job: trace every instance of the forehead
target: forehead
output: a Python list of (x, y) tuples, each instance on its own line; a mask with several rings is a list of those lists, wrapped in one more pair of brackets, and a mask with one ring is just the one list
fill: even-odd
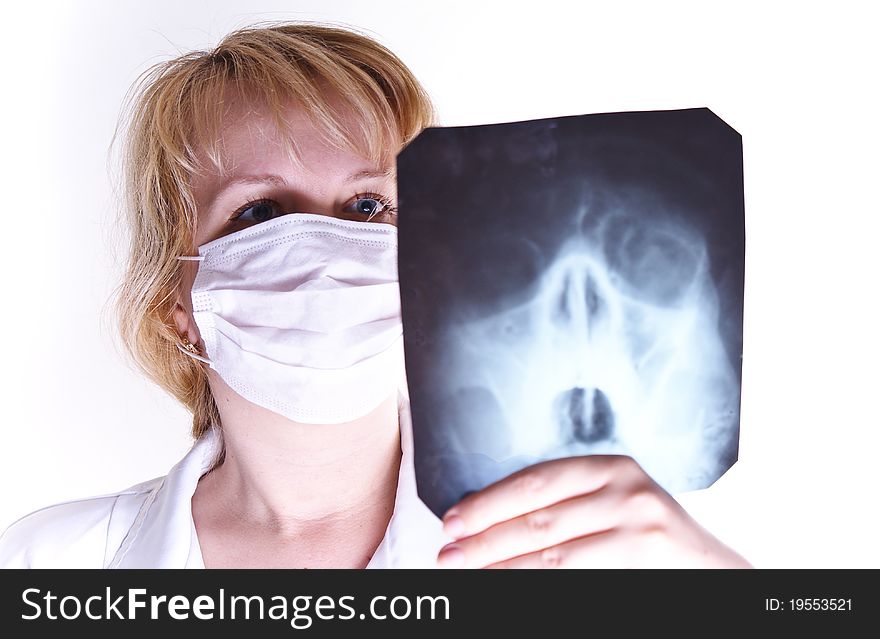
[(370, 140), (366, 139), (371, 126), (339, 98), (329, 93), (321, 107), (349, 140), (316, 121), (316, 116), (299, 101), (288, 99), (271, 108), (261, 96), (228, 91), (224, 96), (221, 107), (208, 135), (203, 135), (199, 163), (201, 170), (192, 176), (192, 187), (197, 191), (244, 173), (313, 173), (324, 174), (343, 171), (356, 164), (366, 163), (383, 167), (392, 166), (396, 149), (382, 148), (378, 161), (369, 161)]
[[(316, 123), (312, 114), (302, 103), (292, 99), (283, 100), (273, 108), (257, 96), (229, 94), (224, 98), (223, 111), (217, 123), (217, 135), (214, 141), (220, 165), (217, 170), (221, 174), (235, 170), (235, 160), (250, 158), (257, 160), (262, 156), (276, 154), (290, 147), (297, 151), (322, 147), (332, 148), (333, 144), (325, 128)], [(364, 130), (353, 113), (336, 98), (329, 96), (323, 108), (332, 112), (336, 121), (345, 131), (354, 132)]]

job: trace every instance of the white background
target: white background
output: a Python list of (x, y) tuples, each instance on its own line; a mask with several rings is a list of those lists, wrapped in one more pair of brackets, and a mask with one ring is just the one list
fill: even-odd
[(3, 10), (2, 161), (2, 366), (0, 395), (0, 528), (29, 511), (55, 502), (118, 490), (166, 472), (188, 448), (189, 414), (127, 366), (116, 351), (107, 301), (120, 269), (113, 252), (114, 208), (107, 154), (124, 91), (147, 66), (191, 49), (211, 47), (229, 30), (260, 20), (301, 19), (329, 21), (365, 28), (405, 60), (433, 96), (445, 125), (474, 124), (597, 112), (708, 107), (743, 135), (747, 232), (746, 306), (740, 462), (712, 488), (679, 497), (698, 520), (760, 567), (880, 567), (877, 464), (880, 426), (878, 415), (878, 259), (880, 148), (877, 23), (866, 2), (799, 3), (541, 2), (284, 1), (280, 2), (130, 0), (109, 2), (40, 2), (29, 9)]

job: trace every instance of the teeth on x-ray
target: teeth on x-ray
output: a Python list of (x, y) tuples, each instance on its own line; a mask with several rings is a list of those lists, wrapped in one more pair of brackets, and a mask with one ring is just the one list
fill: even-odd
[[(438, 514), (458, 499), (534, 462), (568, 456), (603, 454), (631, 454), (657, 483), (672, 492), (709, 486), (735, 461), (739, 417), (742, 257), (741, 143), (736, 134), (705, 109), (591, 116), (435, 131), (415, 141), (398, 162), (401, 209), (400, 259), (401, 291), (420, 497)], [(677, 152), (704, 154), (684, 163)]]

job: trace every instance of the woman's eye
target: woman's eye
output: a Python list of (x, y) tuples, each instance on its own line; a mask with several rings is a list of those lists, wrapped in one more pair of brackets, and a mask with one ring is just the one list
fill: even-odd
[(232, 218), (233, 221), (254, 223), (261, 223), (279, 216), (283, 214), (280, 206), (275, 202), (271, 200), (257, 200), (259, 201), (249, 202), (237, 211)]
[(346, 212), (354, 213), (367, 219), (367, 221), (380, 217), (396, 216), (397, 210), (386, 197), (373, 193), (364, 193), (356, 195), (351, 201), (351, 204), (346, 207)]

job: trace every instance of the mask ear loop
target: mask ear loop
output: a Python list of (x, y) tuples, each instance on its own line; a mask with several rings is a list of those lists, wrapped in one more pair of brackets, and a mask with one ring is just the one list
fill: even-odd
[[(177, 342), (176, 346), (182, 353), (194, 359), (207, 364), (210, 366), (212, 363), (209, 359), (199, 355), (196, 351), (196, 347), (186, 340), (186, 345), (190, 348), (188, 349)], [(177, 256), (177, 259), (183, 261), (198, 261), (196, 262), (204, 261), (204, 256), (201, 255), (197, 256)]]
[(189, 350), (180, 344), (176, 344), (176, 346), (181, 352), (190, 357), (194, 359), (207, 364), (210, 366), (212, 363), (209, 359)]

